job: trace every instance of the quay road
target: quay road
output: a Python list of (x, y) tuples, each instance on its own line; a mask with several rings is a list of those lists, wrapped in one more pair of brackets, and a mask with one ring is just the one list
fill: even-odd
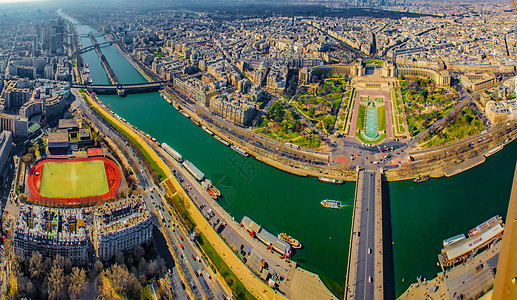
[[(175, 253), (176, 261), (169, 259), (163, 255), (167, 266), (171, 271), (170, 276), (171, 286), (175, 295), (178, 299), (192, 299), (191, 295), (196, 299), (219, 299), (223, 296), (232, 293), (223, 289), (214, 274), (205, 261), (194, 243), (188, 239), (186, 234), (177, 226), (172, 225), (177, 223), (170, 211), (163, 209), (168, 205), (164, 201), (163, 196), (155, 186), (148, 171), (142, 163), (136, 152), (118, 132), (103, 122), (89, 107), (74, 88), (73, 92), (77, 100), (72, 103), (71, 110), (77, 108), (85, 118), (89, 119), (105, 136), (112, 140), (124, 155), (130, 164), (139, 180), (139, 186), (143, 188), (146, 192), (145, 198), (147, 206), (153, 217), (153, 223), (171, 243), (171, 248)], [(153, 234), (153, 239), (159, 251), (167, 248), (167, 244), (163, 239), (159, 240), (155, 231)], [(203, 276), (198, 279), (193, 270), (203, 270)], [(161, 211), (165, 221), (159, 219), (159, 211)], [(188, 288), (191, 292), (190, 296), (187, 290)], [(191, 259), (193, 254), (196, 260)], [(184, 250), (182, 250), (180, 245), (183, 245)], [(210, 275), (208, 279), (207, 273)]]
[[(337, 299), (326, 287), (322, 282), (319, 277), (298, 267), (296, 263), (284, 258), (276, 252), (268, 250), (266, 246), (256, 239), (251, 237), (247, 231), (240, 225), (239, 220), (235, 220), (220, 206), (185, 168), (166, 153), (162, 148), (157, 146), (147, 139), (149, 144), (167, 164), (190, 198), (212, 227), (218, 228), (217, 232), (234, 251), (240, 252), (246, 260), (246, 266), (256, 274), (260, 274), (262, 258), (267, 264), (269, 273), (278, 275), (278, 290), (287, 297), (291, 299)], [(277, 298), (282, 299), (281, 295), (277, 293)], [(216, 224), (222, 224), (217, 227)]]
[(345, 299), (372, 299), (379, 300), (384, 299), (383, 276), (382, 214), (381, 177), (380, 171), (370, 170), (360, 170), (358, 174), (358, 178), (356, 186), (356, 190), (351, 238), (350, 243), (347, 276), (345, 290)]
[[(202, 232), (227, 264), (233, 267), (233, 271), (241, 280), (247, 289), (257, 297), (265, 299), (284, 298), (271, 289), (263, 282), (255, 276), (250, 271), (213, 229), (197, 208), (191, 205), (186, 207), (194, 221), (198, 226), (197, 228)], [(121, 129), (143, 147), (143, 149), (164, 173), (172, 186), (170, 189), (172, 192), (177, 191), (181, 197), (185, 198), (188, 204), (192, 203), (191, 199), (187, 197), (183, 189), (174, 177), (170, 169), (158, 155), (145, 141), (139, 134), (134, 131), (125, 123), (105, 109), (103, 105), (92, 99), (87, 95), (87, 100), (89, 105), (98, 110), (100, 114), (112, 122)]]
[[(168, 93), (176, 99), (183, 110), (193, 117), (200, 121), (213, 132), (227, 140), (233, 144), (240, 146), (265, 158), (276, 161), (273, 165), (281, 169), (280, 165), (286, 168), (298, 168), (298, 170), (290, 169), (294, 173), (298, 173), (305, 176), (307, 173), (317, 171), (320, 167), (328, 165), (329, 157), (329, 153), (310, 150), (277, 141), (264, 136), (253, 133), (251, 130), (238, 126), (220, 117), (214, 115), (205, 108), (201, 107), (189, 102), (184, 96), (180, 96), (168, 87), (166, 87)], [(326, 170), (327, 173), (335, 170)], [(339, 169), (338, 174), (343, 172)]]

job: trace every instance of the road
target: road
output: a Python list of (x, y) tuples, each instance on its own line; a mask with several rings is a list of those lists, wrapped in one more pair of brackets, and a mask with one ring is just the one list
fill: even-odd
[(359, 201), (363, 201), (361, 211), (359, 233), (358, 258), (356, 268), (357, 275), (355, 299), (374, 299), (374, 287), (373, 280), (368, 279), (374, 277), (375, 235), (374, 237), (375, 217), (375, 171), (366, 171), (364, 178), (364, 182), (362, 186), (363, 197)]
[[(172, 223), (179, 224), (167, 209), (167, 205), (163, 197), (158, 188), (154, 184), (149, 172), (142, 163), (137, 153), (121, 135), (103, 122), (97, 116), (89, 107), (77, 90), (73, 88), (73, 92), (77, 100), (71, 104), (71, 110), (77, 109), (101, 131), (105, 136), (110, 138), (122, 152), (132, 167), (140, 183), (139, 186), (143, 188), (145, 192), (147, 206), (153, 216), (153, 223), (160, 230), (163, 235), (168, 237), (173, 249), (180, 258), (177, 263), (170, 260), (165, 262), (171, 270), (171, 284), (176, 287), (175, 291), (178, 298), (184, 299), (189, 298), (185, 291), (184, 284), (189, 284), (192, 292), (196, 299), (218, 299), (230, 293), (224, 291), (206, 262), (202, 258), (201, 254), (194, 242), (185, 238), (187, 235), (178, 226), (173, 230)], [(181, 268), (188, 282), (183, 283), (178, 268)], [(197, 277), (193, 271), (198, 269), (203, 271), (204, 277)], [(192, 260), (191, 255), (201, 258), (199, 261)], [(165, 219), (165, 222), (159, 218), (160, 214), (160, 210)], [(207, 273), (209, 273), (211, 279), (205, 279)], [(184, 247), (184, 253), (180, 248), (181, 243)], [(184, 239), (180, 243), (180, 235)], [(159, 247), (165, 245), (156, 245)]]
[(360, 170), (356, 187), (356, 191), (350, 248), (348, 263), (348, 271), (346, 283), (345, 299), (383, 299), (383, 275), (382, 216), (382, 205), (380, 181), (381, 174), (375, 170)]
[[(236, 221), (216, 202), (211, 197), (191, 174), (178, 163), (169, 156), (160, 148), (154, 149), (167, 163), (186, 192), (207, 220), (213, 227), (218, 228), (218, 232), (232, 248), (237, 249), (242, 248), (246, 255), (244, 255), (247, 259), (251, 259), (248, 252), (253, 253), (254, 257), (258, 257), (258, 261), (254, 261), (256, 266), (260, 265), (261, 258), (268, 263), (270, 273), (280, 275), (284, 279), (279, 281), (280, 287), (278, 288), (282, 291), (283, 285), (287, 283), (286, 279), (289, 273), (290, 269), (295, 267), (295, 263), (288, 262), (277, 254), (267, 250), (266, 246), (249, 235), (246, 230), (240, 227), (240, 223)], [(223, 225), (216, 226), (216, 223)]]

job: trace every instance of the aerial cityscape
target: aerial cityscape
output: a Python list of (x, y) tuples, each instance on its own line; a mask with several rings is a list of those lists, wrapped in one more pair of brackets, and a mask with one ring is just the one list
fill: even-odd
[(0, 0), (0, 299), (517, 299), (517, 177), (517, 44), (517, 8), (512, 1), (302, 0), (122, 1)]

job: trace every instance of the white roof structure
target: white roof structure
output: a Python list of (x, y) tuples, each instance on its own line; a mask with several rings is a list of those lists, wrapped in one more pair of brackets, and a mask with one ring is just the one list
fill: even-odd
[(448, 260), (452, 260), (457, 258), (463, 255), (468, 253), (478, 247), (479, 247), (488, 242), (494, 237), (500, 234), (505, 230), (502, 224), (497, 224), (491, 228), (479, 234), (473, 236), (464, 241), (454, 245), (454, 246), (446, 248), (443, 250), (447, 256)]

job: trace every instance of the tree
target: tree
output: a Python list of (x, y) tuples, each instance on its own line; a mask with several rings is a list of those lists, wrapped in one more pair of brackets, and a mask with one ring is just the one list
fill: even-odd
[(61, 299), (62, 297), (64, 285), (64, 275), (63, 268), (58, 265), (55, 262), (50, 271), (50, 272), (48, 280), (49, 299)]
[(28, 153), (25, 155), (21, 157), (23, 158), (21, 158), (24, 163), (29, 165), (33, 163), (35, 159), (34, 155), (32, 153)]
[(58, 254), (55, 258), (53, 263), (57, 266), (64, 270), (65, 262), (65, 258), (63, 256), (59, 255)]
[(115, 261), (119, 264), (123, 264), (125, 259), (125, 258), (124, 254), (120, 251), (116, 253), (115, 257)]
[(11, 258), (11, 271), (13, 275), (17, 277), (21, 277), (23, 274), (21, 266), (22, 262), (22, 259), (16, 255), (12, 255)]
[(162, 298), (163, 299), (172, 299), (169, 291), (171, 290), (172, 286), (170, 281), (170, 277), (166, 276), (167, 277), (158, 280), (159, 287), (158, 290), (159, 294)]
[(19, 200), (22, 202), (26, 202), (28, 198), (28, 195), (25, 193), (21, 193), (19, 196)]
[(28, 153), (35, 155), (36, 151), (36, 147), (34, 146), (33, 146), (28, 149)]
[(35, 253), (34, 251), (29, 261), (29, 266), (30, 278), (33, 279), (38, 279), (42, 277), (43, 273), (43, 259), (42, 255), (38, 252), (36, 251)]
[(32, 281), (29, 281), (26, 283), (25, 290), (27, 294), (30, 298), (35, 298), (36, 290), (36, 289)]
[(157, 262), (158, 261), (154, 260), (147, 265), (147, 269), (146, 271), (148, 278), (150, 278), (154, 277), (158, 275), (158, 271), (159, 267)]
[(100, 276), (98, 281), (98, 285), (99, 297), (103, 298), (116, 299), (125, 296), (132, 299), (135, 298), (139, 298), (142, 292), (142, 288), (140, 284), (134, 274), (129, 273), (126, 268), (121, 266), (117, 264), (115, 264), (108, 269), (103, 271)]
[(101, 261), (96, 261), (94, 265), (94, 270), (96, 274), (100, 274), (103, 270), (104, 267)]
[(85, 270), (81, 268), (75, 267), (72, 270), (69, 287), (69, 294), (72, 300), (73, 299), (79, 299), (80, 294), (85, 288), (87, 283), (86, 274)]

